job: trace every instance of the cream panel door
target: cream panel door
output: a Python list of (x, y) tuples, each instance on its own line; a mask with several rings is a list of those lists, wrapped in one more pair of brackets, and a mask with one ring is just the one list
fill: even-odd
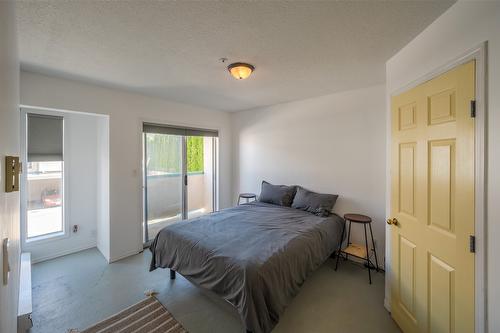
[(404, 332), (431, 332), (436, 333), (459, 332), (474, 332), (474, 254), (469, 251), (469, 237), (474, 234), (474, 119), (470, 114), (470, 103), (475, 97), (475, 64), (472, 60), (391, 99), (392, 114), (391, 215), (392, 258), (391, 285), (392, 295), (391, 306), (392, 316)]

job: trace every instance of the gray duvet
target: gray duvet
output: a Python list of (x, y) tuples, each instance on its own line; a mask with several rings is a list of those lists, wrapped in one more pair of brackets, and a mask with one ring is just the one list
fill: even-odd
[(153, 253), (150, 270), (160, 267), (175, 270), (194, 283), (217, 294), (233, 305), (239, 313), (247, 329), (255, 333), (270, 332), (309, 274), (321, 265), (338, 246), (343, 223), (339, 216), (319, 217), (307, 212), (292, 208), (257, 202), (253, 202), (168, 226), (158, 233), (150, 248)]

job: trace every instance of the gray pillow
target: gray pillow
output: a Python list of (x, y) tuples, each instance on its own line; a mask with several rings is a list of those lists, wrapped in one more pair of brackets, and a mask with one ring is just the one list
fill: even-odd
[(303, 188), (299, 186), (291, 207), (294, 208), (310, 212), (318, 216), (326, 216), (330, 215), (332, 209), (336, 202), (338, 195), (316, 193)]
[(262, 182), (260, 197), (259, 195), (259, 201), (262, 202), (278, 205), (290, 207), (293, 201), (295, 194), (296, 190), (296, 186), (274, 185), (269, 183), (265, 181)]

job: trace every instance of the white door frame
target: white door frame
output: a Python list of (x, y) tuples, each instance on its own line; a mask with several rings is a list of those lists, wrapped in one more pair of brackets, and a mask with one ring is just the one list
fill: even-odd
[[(405, 86), (397, 89), (389, 94), (393, 97), (411, 89), (471, 60), (476, 60), (476, 76), (475, 80), (476, 94), (475, 142), (475, 231), (476, 243), (475, 266), (475, 333), (487, 332), (487, 273), (486, 252), (487, 248), (486, 217), (486, 172), (485, 168), (487, 156), (486, 147), (487, 98), (487, 79), (486, 75), (487, 61), (487, 42), (485, 41), (456, 58)], [(390, 288), (386, 288), (385, 301), (385, 306), (390, 312)], [(391, 258), (390, 238), (385, 244), (387, 244), (386, 257)], [(386, 282), (390, 287), (390, 265), (386, 277)], [(389, 125), (388, 134), (388, 145), (393, 140)], [(388, 186), (388, 198), (392, 197)], [(386, 230), (386, 235), (391, 233)]]

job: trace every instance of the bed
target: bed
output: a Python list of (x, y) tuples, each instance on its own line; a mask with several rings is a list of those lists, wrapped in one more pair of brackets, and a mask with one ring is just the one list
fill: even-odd
[(335, 214), (325, 217), (316, 216), (308, 212), (292, 208), (260, 202), (253, 202), (168, 226), (160, 231), (151, 245), (152, 257), (150, 271), (159, 268), (170, 268), (174, 279), (176, 271), (195, 284), (211, 291), (224, 299), (236, 308), (248, 332), (259, 333), (266, 333), (271, 331), (309, 274), (321, 265), (333, 252), (338, 246), (344, 220)]

